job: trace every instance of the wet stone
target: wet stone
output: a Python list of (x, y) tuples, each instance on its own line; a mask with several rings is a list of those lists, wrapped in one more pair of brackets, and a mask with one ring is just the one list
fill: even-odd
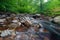
[(59, 24), (60, 24), (60, 16), (58, 16), (54, 18), (54, 22), (55, 22)]
[[(41, 17), (41, 19), (43, 19), (41, 22), (40, 17), (41, 16), (40, 14), (36, 14), (36, 15), (30, 15), (30, 14), (28, 14), (26, 15), (26, 14), (18, 14), (17, 16), (16, 14), (9, 14), (10, 16), (8, 16), (7, 14), (6, 15), (0, 15), (2, 17), (0, 18), (0, 24), (5, 27), (2, 27), (0, 26), (0, 29), (2, 29), (3, 31), (2, 31), (2, 34), (1, 35), (2, 35), (2, 37), (4, 37), (4, 40), (49, 40), (50, 37), (49, 36), (50, 36), (49, 32), (46, 29), (44, 30), (44, 28), (42, 24), (45, 20), (44, 20), (45, 16), (44, 15)], [(9, 30), (13, 30), (14, 33), (8, 31), (6, 31), (8, 28)], [(3, 17), (5, 17), (6, 16), (6, 18), (3, 19)], [(6, 27), (7, 29), (5, 29)], [(5, 30), (3, 30), (4, 28)], [(6, 37), (8, 35), (8, 37)], [(0, 38), (2, 40), (2, 38)], [(15, 33), (15, 32), (17, 32)], [(6, 15), (7, 15), (7, 16)], [(37, 18), (38, 18), (38, 19)], [(46, 24), (46, 23), (45, 24)], [(9, 34), (9, 35), (8, 34)]]

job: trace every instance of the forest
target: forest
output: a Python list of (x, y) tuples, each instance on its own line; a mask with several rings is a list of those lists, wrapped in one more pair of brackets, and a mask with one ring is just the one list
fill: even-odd
[(19, 13), (27, 13), (34, 14), (38, 13), (50, 16), (60, 15), (60, 0), (45, 0), (47, 1), (43, 0), (0, 0), (0, 11), (9, 12), (14, 12), (18, 14)]
[(60, 40), (60, 0), (0, 0), (0, 40)]

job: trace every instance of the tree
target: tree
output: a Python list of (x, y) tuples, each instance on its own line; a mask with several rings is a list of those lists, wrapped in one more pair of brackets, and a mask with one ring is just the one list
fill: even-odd
[(39, 12), (39, 2), (41, 1), (37, 0), (39, 1), (35, 0), (0, 0), (0, 11), (4, 11), (17, 12), (21, 12), (26, 13), (24, 12), (31, 13), (35, 13)]
[(59, 15), (60, 13), (60, 0), (49, 0), (49, 2), (45, 3), (45, 7), (44, 10), (45, 14), (49, 14), (47, 15), (52, 16)]
[(17, 11), (17, 0), (0, 0), (0, 11), (11, 11), (12, 12)]

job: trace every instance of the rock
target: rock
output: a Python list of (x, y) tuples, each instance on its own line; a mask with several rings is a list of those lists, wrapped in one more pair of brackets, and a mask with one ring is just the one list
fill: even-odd
[(21, 17), (20, 19), (21, 23), (25, 26), (30, 26), (32, 23), (29, 17)]
[(26, 20), (25, 23), (26, 26), (28, 26), (32, 25), (32, 22), (28, 20)]
[(60, 25), (60, 16), (58, 16), (54, 18), (54, 22), (59, 23)]
[(6, 26), (4, 22), (5, 22), (5, 19), (0, 19), (0, 27)]
[(17, 16), (14, 14), (9, 15), (12, 17), (13, 17)]
[(38, 24), (40, 20), (33, 19), (32, 21), (31, 19), (32, 24)]
[(11, 23), (12, 19), (11, 17), (6, 17), (5, 23), (7, 24), (7, 25)]
[(12, 34), (13, 31), (11, 30), (5, 30), (1, 32), (1, 37), (5, 37)]
[(49, 17), (49, 21), (52, 22), (53, 20), (53, 18)]
[(0, 40), (3, 40), (2, 36), (1, 38), (0, 36)]
[(35, 18), (33, 19), (40, 18), (40, 14), (36, 14), (31, 17)]
[(14, 28), (19, 27), (19, 24), (15, 23), (12, 23), (8, 25), (9, 29), (16, 29)]
[(16, 32), (18, 33), (15, 40), (29, 40), (29, 36), (24, 32)]
[(40, 16), (40, 14), (35, 14), (36, 16)]
[(6, 20), (4, 19), (0, 19), (0, 22), (4, 22)]
[(4, 40), (11, 40), (9, 37), (5, 37)]
[(13, 23), (17, 23), (19, 21), (17, 20), (12, 20)]

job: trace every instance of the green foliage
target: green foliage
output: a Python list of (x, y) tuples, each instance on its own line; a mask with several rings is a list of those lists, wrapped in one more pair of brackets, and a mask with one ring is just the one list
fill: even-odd
[(0, 10), (3, 11), (8, 11), (15, 12), (17, 9), (17, 0), (0, 0)]
[(30, 13), (34, 13), (38, 12), (38, 10), (39, 4), (38, 6), (39, 0), (38, 1), (34, 0), (0, 0), (0, 11), (4, 11), (17, 12), (21, 12), (26, 13), (24, 12)]
[(46, 3), (45, 6), (44, 10), (45, 14), (50, 15), (48, 16), (52, 16), (59, 15), (60, 13), (60, 0), (48, 0), (50, 1)]
[(60, 0), (48, 0), (48, 2), (44, 2), (44, 0), (0, 0), (0, 11), (6, 11), (10, 12), (23, 13), (42, 13), (42, 12), (46, 15), (50, 16), (59, 15), (60, 13)]

